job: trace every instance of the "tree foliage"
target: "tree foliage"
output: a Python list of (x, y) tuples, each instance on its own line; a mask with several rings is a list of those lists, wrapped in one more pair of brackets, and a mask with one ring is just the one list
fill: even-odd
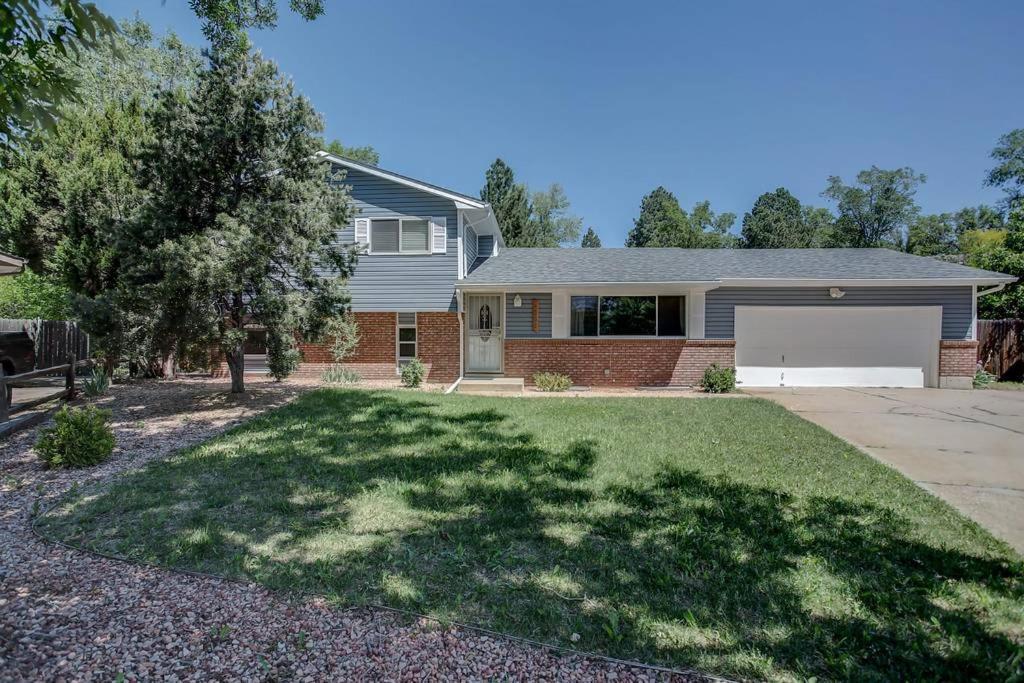
[(991, 156), (998, 164), (987, 173), (985, 181), (987, 185), (1000, 188), (1005, 192), (1004, 207), (1008, 210), (1013, 210), (1024, 205), (1024, 127), (1009, 132), (1000, 137), (995, 148), (991, 151)]
[(599, 237), (592, 227), (588, 227), (588, 228), (582, 239), (581, 246), (584, 248), (599, 248), (603, 246)]
[(926, 176), (906, 167), (893, 170), (886, 170), (873, 166), (857, 174), (855, 185), (845, 185), (839, 176), (829, 176), (827, 189), (821, 195), (837, 204), (838, 216), (834, 232), (832, 246), (855, 247), (887, 247), (900, 249), (904, 247), (909, 226), (919, 214), (919, 209), (914, 200), (917, 188), (926, 181)]
[(531, 197), (530, 210), (526, 233), (516, 246), (533, 247), (556, 247), (575, 242), (579, 237), (583, 219), (569, 213), (570, 203), (561, 185), (554, 183), (547, 190), (534, 192)]
[(236, 51), (214, 52), (192, 95), (179, 90), (164, 91), (149, 120), (154, 134), (141, 155), (141, 180), (148, 197), (130, 235), (125, 272), (134, 310), (148, 310), (164, 339), (176, 337), (175, 343), (208, 341), (219, 345), (227, 358), (234, 392), (244, 391), (244, 341), (248, 327), (266, 327), (268, 336), (299, 333), (315, 338), (331, 318), (343, 311), (349, 299), (343, 285), (353, 266), (353, 256), (335, 244), (335, 232), (349, 219), (349, 199), (342, 185), (328, 182), (330, 168), (314, 157), (321, 141), (322, 120), (306, 99), (294, 92), (293, 84), (279, 74), (274, 64), (257, 55)]
[(968, 264), (976, 267), (1016, 276), (1019, 280), (1006, 286), (1002, 291), (978, 298), (978, 317), (985, 319), (1024, 318), (1024, 206), (1011, 212), (1007, 219), (1005, 236), (1001, 242), (993, 240), (977, 245), (975, 251), (969, 254)]
[(663, 187), (659, 186), (642, 199), (640, 214), (626, 240), (626, 247), (669, 247), (692, 248), (714, 248), (735, 246), (735, 239), (728, 233), (735, 221), (735, 214), (730, 213), (716, 214), (707, 201), (699, 202), (689, 214), (681, 208), (675, 196)]
[(377, 166), (379, 163), (379, 154), (372, 146), (350, 147), (343, 145), (341, 141), (337, 139), (332, 139), (325, 147), (324, 151), (371, 166)]
[(744, 215), (742, 226), (742, 246), (748, 248), (806, 248), (821, 245), (828, 237), (832, 221), (831, 214), (826, 210), (803, 205), (785, 188), (781, 187), (772, 192), (767, 192), (759, 196), (750, 212)]
[(4, 0), (0, 5), (0, 145), (13, 148), (17, 139), (30, 132), (51, 126), (56, 120), (57, 112), (63, 104), (77, 99), (77, 83), (69, 68), (88, 51), (95, 48), (117, 31), (115, 22), (98, 10), (94, 3), (84, 3), (77, 0)]
[[(191, 7), (202, 22), (202, 30), (205, 36), (216, 49), (236, 49), (243, 51), (249, 48), (246, 31), (250, 29), (267, 29), (276, 27), (278, 19), (276, 0), (189, 0)], [(308, 21), (315, 20), (325, 12), (325, 0), (291, 0), (288, 6), (300, 16)]]
[(530, 215), (529, 197), (525, 185), (516, 182), (513, 170), (502, 159), (497, 158), (485, 172), (485, 184), (480, 193), (481, 199), (491, 205), (500, 228), (506, 245), (510, 247), (526, 246)]
[(38, 274), (29, 269), (17, 275), (0, 277), (0, 318), (64, 320), (69, 318), (71, 292), (52, 276)]
[(906, 244), (906, 251), (913, 254), (924, 256), (931, 256), (955, 254), (959, 252), (958, 236), (956, 230), (956, 226), (951, 215), (947, 213), (916, 216), (909, 227)]

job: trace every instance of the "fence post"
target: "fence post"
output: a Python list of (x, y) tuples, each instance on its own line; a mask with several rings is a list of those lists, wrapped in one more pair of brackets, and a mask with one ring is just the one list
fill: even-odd
[(75, 385), (76, 359), (73, 353), (68, 356), (69, 366), (65, 375), (65, 387), (68, 401), (75, 399)]
[(4, 378), (5, 372), (2, 366), (0, 366), (0, 423), (7, 422), (10, 418), (10, 408), (8, 386)]

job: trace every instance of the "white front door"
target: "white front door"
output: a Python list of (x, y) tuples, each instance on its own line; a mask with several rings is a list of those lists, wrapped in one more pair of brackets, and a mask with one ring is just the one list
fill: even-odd
[(736, 306), (735, 325), (737, 379), (741, 386), (813, 386), (912, 387), (937, 386), (939, 340), (941, 335), (941, 307), (754, 307)]
[(476, 372), (487, 373), (497, 373), (502, 371), (503, 347), (501, 295), (466, 295), (465, 302), (467, 348), (466, 371), (470, 373)]

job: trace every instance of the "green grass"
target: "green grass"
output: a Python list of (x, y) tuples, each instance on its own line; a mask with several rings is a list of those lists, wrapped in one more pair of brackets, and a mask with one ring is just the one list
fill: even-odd
[(205, 444), (118, 479), (102, 491), (83, 491), (40, 520), (44, 533), (87, 547), (166, 565), (253, 579), (274, 588), (313, 590), (349, 603), (383, 603), (610, 655), (749, 678), (1007, 679), (1022, 675), (1023, 571), (1020, 556), (901, 476), (777, 405), (757, 399), (591, 398), (514, 399), (328, 389), (315, 392)]
[(989, 384), (986, 388), (991, 389), (1013, 391), (1024, 391), (1024, 382), (1008, 381), (996, 381)]

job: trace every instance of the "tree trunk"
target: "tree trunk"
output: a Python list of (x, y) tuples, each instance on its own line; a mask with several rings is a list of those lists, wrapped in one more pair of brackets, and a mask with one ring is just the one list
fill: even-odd
[(161, 363), (161, 376), (166, 380), (173, 380), (175, 377), (175, 361), (176, 359), (174, 349), (163, 352)]
[(231, 378), (231, 393), (244, 393), (244, 348), (242, 344), (238, 344), (226, 354), (226, 358)]

